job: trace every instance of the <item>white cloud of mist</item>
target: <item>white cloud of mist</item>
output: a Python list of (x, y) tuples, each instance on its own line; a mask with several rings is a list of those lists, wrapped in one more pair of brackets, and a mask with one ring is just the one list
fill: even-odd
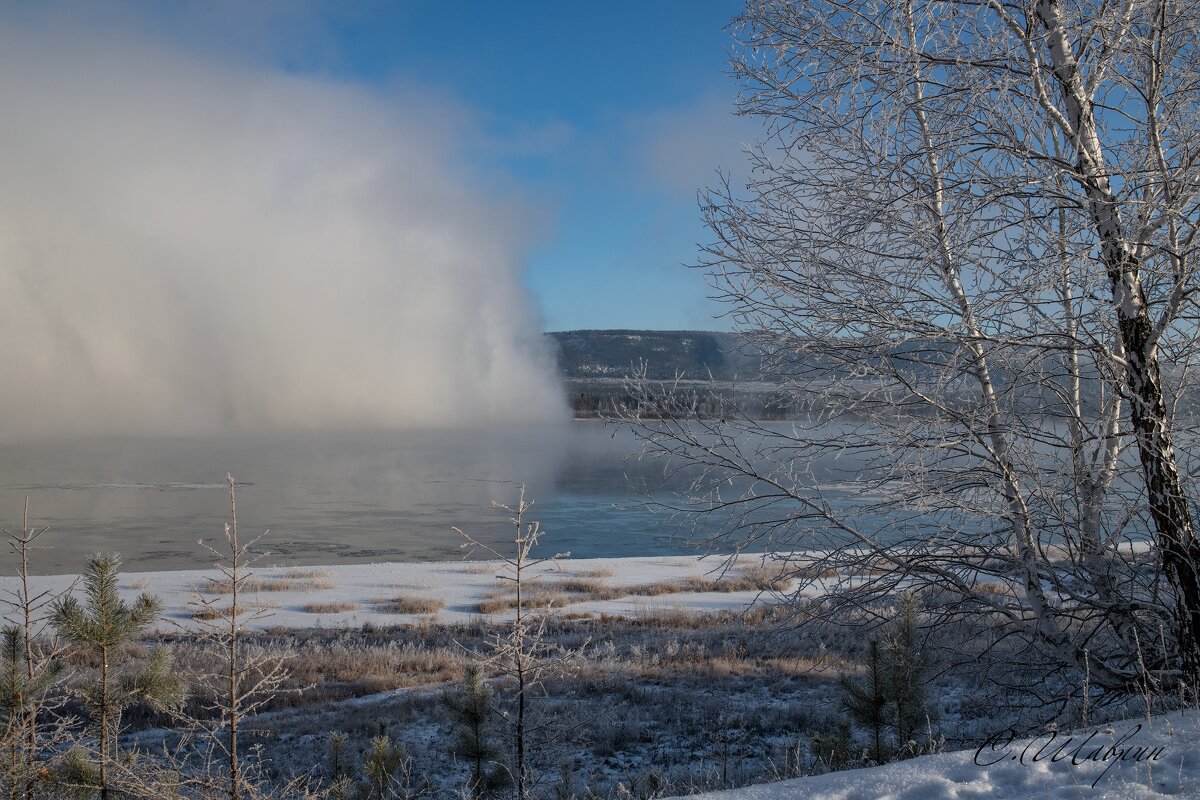
[(632, 122), (633, 136), (638, 148), (638, 162), (647, 177), (665, 191), (681, 197), (694, 197), (697, 191), (715, 184), (718, 170), (730, 174), (735, 186), (747, 176), (749, 160), (745, 152), (747, 144), (761, 137), (761, 125), (757, 120), (736, 115), (732, 93), (715, 91), (696, 97), (689, 103), (645, 115)]
[(151, 434), (324, 427), (427, 426), (559, 418), (565, 412), (519, 265), (528, 216), (462, 169), (459, 146), (476, 135), (469, 112), (419, 89), (398, 90), (385, 97), (347, 85), (231, 63), (134, 38), (117, 41), (6, 26), (0, 36), (0, 288), (0, 376), (0, 437), (126, 433)]

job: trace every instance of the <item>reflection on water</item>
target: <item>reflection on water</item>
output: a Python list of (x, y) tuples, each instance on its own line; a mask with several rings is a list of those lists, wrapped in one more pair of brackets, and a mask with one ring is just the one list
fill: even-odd
[[(0, 447), (0, 519), (9, 530), (19, 526), (23, 496), (30, 497), (31, 524), (52, 528), (42, 541), (52, 547), (34, 554), (37, 573), (76, 571), (88, 552), (119, 551), (131, 570), (203, 567), (210, 561), (195, 543), (198, 538), (220, 536), (228, 511), (223, 475), (230, 470), (244, 486), (239, 492), (239, 517), (243, 532), (272, 529), (265, 543), (270, 563), (292, 564), (355, 561), (447, 559), (461, 556), (460, 539), (450, 529), (456, 525), (491, 543), (509, 536), (504, 513), (490, 508), (491, 501), (513, 502), (522, 481), (536, 503), (533, 515), (547, 531), (546, 546), (582, 557), (676, 553), (685, 549), (655, 515), (629, 506), (639, 471), (653, 469), (624, 458), (637, 444), (630, 434), (596, 422), (578, 422), (558, 428), (289, 435), (199, 440), (113, 440)], [(0, 561), (11, 567), (12, 557), (3, 552)]]

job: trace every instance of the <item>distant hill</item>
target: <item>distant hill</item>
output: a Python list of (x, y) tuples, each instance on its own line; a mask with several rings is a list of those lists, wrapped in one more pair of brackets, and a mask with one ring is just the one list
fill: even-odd
[[(853, 363), (853, 350), (837, 361), (818, 356), (794, 354), (783, 370), (764, 375), (761, 357), (743, 336), (732, 332), (625, 330), (580, 330), (547, 333), (557, 348), (559, 374), (577, 417), (604, 417), (634, 402), (622, 380), (644, 361), (650, 381), (673, 382), (682, 375), (679, 392), (701, 391), (714, 400), (701, 413), (721, 416), (731, 404), (761, 419), (793, 418), (810, 412), (827, 398), (817, 393), (803, 393), (781, 387), (789, 377), (809, 386), (836, 381), (847, 401), (859, 391), (864, 398), (879, 389), (876, 382), (846, 373), (846, 363)], [(908, 340), (894, 345), (887, 357), (868, 349), (861, 358), (871, 360), (885, 357), (916, 381), (935, 380), (947, 364), (961, 363), (950, 342)], [(1062, 399), (1043, 383), (1029, 383), (1032, 363), (1013, 359), (1016, 354), (1007, 351), (993, 363), (992, 378), (1001, 388), (1010, 383), (1014, 402), (1049, 414)], [(1189, 416), (1200, 414), (1200, 390), (1183, 386), (1179, 412)], [(1055, 356), (1030, 352), (1031, 359), (1046, 358), (1031, 373), (1063, 374), (1064, 368), (1054, 363)], [(1099, 398), (1095, 376), (1085, 371), (1082, 389), (1085, 405), (1093, 406)], [(968, 379), (961, 386), (963, 403), (974, 403), (975, 393)]]
[(647, 377), (658, 380), (670, 380), (681, 374), (690, 379), (704, 380), (710, 377), (719, 381), (752, 381), (760, 379), (761, 362), (746, 348), (738, 334), (726, 332), (698, 331), (604, 330), (578, 330), (547, 333), (557, 344), (559, 372), (566, 379), (620, 378), (630, 373), (635, 366), (644, 361), (647, 366)]
[(627, 391), (623, 379), (644, 362), (648, 379), (673, 385), (679, 392), (701, 391), (704, 396), (695, 410), (703, 416), (720, 416), (735, 406), (763, 419), (791, 418), (802, 412), (795, 398), (778, 391), (776, 380), (762, 375), (761, 357), (736, 333), (704, 331), (580, 330), (545, 334), (555, 342), (559, 371), (571, 405), (577, 418), (611, 417), (617, 408), (628, 408), (637, 402)]

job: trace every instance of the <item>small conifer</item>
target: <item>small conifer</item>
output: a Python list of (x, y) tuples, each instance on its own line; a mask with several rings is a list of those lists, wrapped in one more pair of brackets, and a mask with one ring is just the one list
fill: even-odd
[(21, 627), (13, 625), (0, 630), (0, 726), (6, 751), (3, 768), (5, 786), (14, 799), (30, 793), (30, 739), (35, 716), (42, 697), (57, 681), (62, 672), (62, 663), (57, 660), (48, 662), (35, 672), (27, 668), (24, 631)]
[(327, 739), (328, 749), (326, 773), (330, 783), (329, 796), (332, 800), (350, 800), (353, 796), (353, 777), (354, 769), (347, 751), (348, 735), (342, 732), (330, 732)]
[(836, 771), (850, 767), (854, 758), (854, 744), (849, 722), (840, 719), (830, 732), (815, 731), (810, 734), (810, 752), (820, 766), (829, 771)]
[(364, 758), (363, 769), (367, 791), (366, 797), (370, 800), (391, 800), (400, 796), (397, 790), (397, 774), (406, 763), (407, 755), (402, 745), (392, 743), (385, 733), (373, 738), (370, 743), (370, 748)]
[(920, 731), (929, 718), (925, 685), (931, 664), (919, 640), (919, 602), (916, 594), (904, 593), (898, 600), (896, 613), (883, 639), (881, 648), (886, 666), (887, 685), (885, 690), (890, 699), (890, 710), (899, 748), (911, 750)]
[(495, 713), (492, 696), (479, 665), (473, 663), (466, 666), (461, 691), (446, 696), (443, 700), (450, 711), (456, 730), (456, 737), (452, 745), (452, 753), (470, 766), (471, 772), (468, 788), (471, 798), (478, 800), (503, 788), (508, 784), (508, 772), (498, 761), (501, 751), (492, 738), (492, 718)]
[(842, 707), (850, 715), (854, 722), (868, 731), (872, 742), (871, 759), (878, 764), (884, 763), (888, 757), (884, 732), (887, 722), (887, 707), (889, 699), (885, 691), (888, 681), (882, 661), (877, 640), (872, 639), (869, 644), (867, 674), (864, 680), (844, 678), (840, 681)]
[[(915, 594), (905, 593), (899, 597), (894, 615), (885, 628), (882, 640), (873, 640), (869, 643), (867, 674), (863, 679), (846, 678), (841, 681), (842, 706), (855, 724), (866, 730), (871, 740), (870, 758), (879, 764), (891, 759), (897, 751), (915, 755), (915, 739), (930, 717), (925, 686), (931, 664), (919, 639), (919, 599)], [(895, 740), (894, 748), (888, 745), (888, 731)]]
[(58, 783), (78, 789), (93, 790), (104, 800), (113, 794), (112, 766), (118, 763), (117, 741), (122, 713), (135, 703), (144, 703), (159, 711), (182, 705), (184, 690), (167, 649), (155, 648), (139, 672), (120, 672), (125, 660), (125, 647), (150, 628), (161, 612), (161, 601), (143, 592), (130, 606), (119, 597), (118, 589), (120, 560), (116, 555), (94, 555), (82, 577), (86, 605), (69, 595), (55, 602), (51, 617), (52, 624), (69, 644), (95, 658), (100, 663), (100, 676), (82, 688), (81, 696), (99, 745), (94, 756), (80, 749), (73, 751), (64, 761)]

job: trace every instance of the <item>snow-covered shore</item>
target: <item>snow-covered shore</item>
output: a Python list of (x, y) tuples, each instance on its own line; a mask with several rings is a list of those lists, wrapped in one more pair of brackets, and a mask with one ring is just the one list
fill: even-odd
[(979, 749), (931, 755), (879, 766), (695, 795), (706, 800), (962, 800), (966, 798), (996, 800), (1118, 800), (1147, 800), (1151, 798), (1200, 798), (1200, 710), (1191, 710), (1113, 723), (1074, 733), (1051, 731), (1036, 737), (1009, 741), (1003, 737)]
[[(450, 624), (480, 619), (479, 603), (501, 595), (506, 585), (496, 577), (504, 573), (501, 563), (484, 561), (408, 562), (301, 567), (253, 567), (253, 591), (241, 597), (248, 607), (265, 609), (268, 613), (246, 620), (248, 626), (258, 628), (360, 627), (365, 624), (379, 625), (416, 624), (431, 619)], [(740, 569), (751, 569), (763, 563), (762, 556), (743, 556), (732, 570), (726, 570), (723, 559), (686, 557), (636, 557), (560, 560), (541, 565), (533, 572), (537, 589), (551, 591), (570, 580), (592, 583), (606, 599), (587, 599), (588, 593), (561, 592), (553, 605), (564, 613), (633, 615), (675, 611), (698, 612), (746, 608), (763, 598), (762, 590), (672, 592), (669, 583), (712, 583), (733, 578)], [(166, 609), (160, 629), (167, 630), (190, 621), (200, 598), (205, 598), (217, 609), (228, 603), (211, 582), (220, 577), (216, 569), (121, 573), (120, 592), (128, 600), (145, 591), (160, 598)], [(77, 575), (32, 576), (31, 592), (65, 592)], [(10, 596), (20, 586), (17, 577), (0, 576), (0, 596)], [(434, 610), (395, 614), (400, 598)], [(621, 594), (622, 588), (656, 586), (655, 594)], [(502, 620), (510, 612), (496, 611), (485, 616)]]
[[(939, 754), (878, 766), (694, 796), (710, 800), (943, 800), (969, 798), (1016, 800), (1039, 798), (1200, 798), (1200, 712), (1192, 710), (1113, 723), (1080, 732), (1048, 731), (1032, 739), (998, 740), (982, 749)], [(358, 564), (317, 567), (258, 567), (251, 570), (258, 588), (246, 597), (248, 604), (268, 607), (270, 615), (248, 621), (255, 628), (356, 628), (366, 625), (421, 624), (431, 620), (444, 624), (504, 618), (511, 612), (480, 613), (479, 604), (504, 595), (498, 562), (448, 562)], [(534, 590), (560, 592), (554, 606), (565, 614), (610, 614), (631, 616), (744, 609), (766, 599), (758, 588), (724, 592), (712, 582), (735, 581), (756, 570), (770, 577), (771, 560), (747, 555), (727, 570), (722, 560), (681, 557), (566, 559), (539, 567)], [(196, 599), (203, 596), (220, 609), (229, 599), (211, 590), (216, 570), (122, 573), (119, 590), (129, 600), (144, 591), (161, 597), (166, 610), (160, 630), (173, 632), (195, 626)], [(75, 576), (32, 577), (31, 588), (35, 593), (68, 589)], [(394, 613), (388, 605), (400, 597), (434, 610)], [(8, 595), (19, 587), (16, 577), (0, 577), (0, 592)], [(606, 599), (589, 599), (585, 586), (599, 587)], [(372, 703), (387, 700), (394, 693), (371, 694)], [(703, 591), (670, 591), (697, 586), (708, 587)], [(346, 607), (340, 611), (313, 610), (325, 607)]]

